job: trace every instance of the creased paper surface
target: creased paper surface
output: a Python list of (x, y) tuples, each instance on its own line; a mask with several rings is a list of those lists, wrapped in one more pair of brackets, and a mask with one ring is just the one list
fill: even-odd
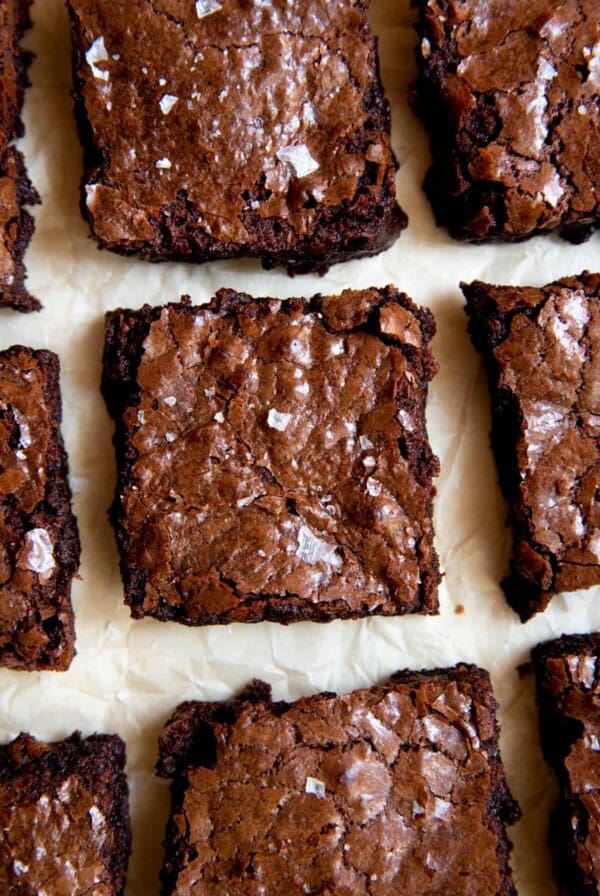
[[(436, 227), (420, 186), (430, 159), (425, 131), (406, 105), (406, 86), (414, 74), (414, 36), (409, 0), (372, 0), (372, 24), (380, 39), (382, 74), (392, 105), (393, 143), (401, 165), (397, 180), (399, 199), (411, 222), (394, 247), (376, 258), (336, 266), (323, 278), (262, 271), (257, 262), (225, 262), (202, 266), (144, 263), (97, 250), (78, 211), (81, 156), (72, 113), (67, 14), (60, 0), (36, 0), (33, 10), (34, 26), (25, 43), (37, 53), (25, 102), (26, 137), (20, 144), (44, 204), (35, 209), (37, 231), (27, 255), (30, 289), (46, 306), (40, 314), (0, 313), (1, 347), (17, 343), (55, 350), (61, 356), (65, 435), (83, 549), (80, 581), (73, 583), (78, 655), (69, 672), (61, 674), (0, 671), (0, 738), (4, 742), (24, 729), (43, 739), (60, 739), (75, 730), (117, 732), (127, 741), (134, 837), (127, 896), (157, 895), (162, 837), (169, 803), (168, 784), (153, 777), (157, 736), (169, 713), (185, 698), (225, 700), (255, 676), (271, 682), (277, 699), (291, 699), (324, 689), (342, 691), (379, 682), (396, 669), (445, 666), (463, 659), (489, 668), (500, 704), (501, 744), (509, 782), (525, 816), (510, 832), (515, 845), (512, 863), (520, 896), (551, 896), (556, 893), (545, 843), (548, 811), (555, 797), (555, 784), (540, 754), (532, 680), (520, 681), (516, 671), (533, 644), (565, 632), (587, 632), (600, 628), (600, 589), (555, 598), (549, 610), (524, 626), (506, 604), (498, 584), (506, 569), (511, 544), (488, 441), (490, 414), (482, 366), (467, 336), (459, 281), (477, 278), (499, 283), (539, 286), (558, 277), (600, 268), (600, 232), (580, 247), (547, 235), (519, 245), (475, 246), (457, 244)], [(201, 303), (223, 286), (281, 298), (394, 283), (435, 313), (439, 330), (432, 347), (442, 369), (431, 387), (428, 418), (432, 444), (441, 461), (436, 514), (437, 547), (446, 576), (440, 591), (441, 613), (437, 618), (374, 619), (321, 625), (302, 622), (285, 628), (270, 623), (191, 630), (150, 620), (132, 622), (124, 605), (113, 536), (106, 517), (115, 479), (111, 424), (99, 393), (104, 310), (175, 300), (184, 292)]]

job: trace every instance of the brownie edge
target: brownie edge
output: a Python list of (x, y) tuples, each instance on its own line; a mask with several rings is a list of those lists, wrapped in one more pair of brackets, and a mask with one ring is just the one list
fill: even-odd
[(600, 633), (583, 635), (564, 635), (557, 639), (537, 645), (532, 651), (532, 660), (535, 673), (542, 749), (558, 780), (560, 793), (551, 818), (549, 838), (555, 876), (564, 896), (597, 896), (600, 886), (600, 725), (597, 707), (600, 699), (600, 680), (598, 665), (600, 654)]
[(325, 885), (340, 893), (367, 894), (378, 880), (378, 893), (394, 893), (400, 880), (405, 893), (426, 896), (442, 893), (515, 896), (508, 860), (510, 846), (505, 829), (521, 816), (508, 790), (499, 754), (496, 709), (488, 674), (475, 666), (461, 664), (454, 668), (419, 672), (401, 671), (382, 685), (339, 696), (325, 692), (290, 703), (272, 702), (270, 686), (256, 680), (236, 699), (226, 703), (185, 702), (176, 710), (161, 734), (157, 772), (172, 779), (172, 813), (166, 832), (162, 896), (194, 896), (226, 885), (230, 893), (250, 893), (259, 885), (266, 896), (288, 893), (322, 892)]

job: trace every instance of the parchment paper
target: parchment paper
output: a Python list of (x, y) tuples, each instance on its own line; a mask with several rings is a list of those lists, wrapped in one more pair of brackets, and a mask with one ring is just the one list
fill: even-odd
[[(520, 681), (515, 671), (533, 644), (565, 632), (585, 632), (600, 628), (600, 589), (555, 598), (549, 610), (524, 626), (507, 606), (497, 584), (507, 568), (510, 540), (488, 440), (489, 416), (487, 392), (480, 362), (467, 337), (458, 280), (478, 277), (492, 282), (541, 285), (557, 277), (600, 268), (600, 233), (578, 248), (549, 235), (518, 245), (476, 247), (457, 244), (436, 227), (420, 186), (430, 159), (425, 131), (406, 105), (406, 86), (414, 73), (414, 38), (409, 0), (372, 0), (372, 24), (380, 39), (382, 74), (392, 105), (394, 147), (402, 166), (397, 178), (399, 200), (410, 217), (410, 225), (393, 248), (374, 259), (335, 266), (325, 278), (265, 272), (254, 262), (152, 265), (97, 251), (77, 208), (81, 158), (72, 112), (67, 14), (60, 0), (35, 0), (34, 27), (25, 43), (37, 53), (25, 106), (26, 138), (20, 143), (44, 204), (35, 210), (37, 230), (27, 256), (31, 291), (45, 303), (37, 316), (3, 311), (0, 317), (1, 347), (18, 342), (59, 352), (62, 364), (63, 430), (70, 457), (72, 481), (83, 546), (81, 580), (74, 583), (78, 655), (69, 672), (61, 674), (0, 671), (0, 739), (4, 742), (24, 729), (43, 739), (60, 739), (75, 730), (117, 732), (127, 741), (134, 840), (127, 895), (157, 895), (162, 839), (169, 801), (168, 784), (153, 777), (158, 731), (174, 707), (185, 698), (225, 700), (256, 675), (270, 681), (277, 699), (292, 699), (324, 689), (342, 691), (373, 684), (399, 668), (445, 666), (465, 659), (489, 668), (500, 704), (501, 744), (509, 782), (523, 809), (524, 819), (512, 829), (514, 873), (520, 896), (555, 895), (545, 841), (548, 814), (556, 788), (540, 754), (532, 681)], [(191, 629), (150, 620), (132, 622), (124, 605), (113, 536), (105, 515), (115, 486), (112, 428), (99, 393), (104, 310), (176, 300), (183, 291), (204, 302), (221, 286), (282, 298), (392, 282), (434, 311), (439, 329), (432, 348), (442, 368), (431, 389), (428, 417), (432, 444), (441, 461), (436, 510), (437, 547), (444, 569), (440, 616), (281, 626), (268, 624)]]

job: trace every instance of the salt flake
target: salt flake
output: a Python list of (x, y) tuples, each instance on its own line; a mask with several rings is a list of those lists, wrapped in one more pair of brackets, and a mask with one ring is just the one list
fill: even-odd
[(160, 108), (162, 112), (165, 116), (169, 114), (175, 105), (178, 101), (178, 97), (173, 95), (168, 94), (164, 94), (159, 103)]
[(104, 42), (104, 37), (100, 35), (92, 44), (86, 53), (86, 60), (92, 71), (93, 76), (98, 79), (104, 81), (109, 81), (109, 72), (98, 68), (96, 63), (108, 60), (109, 58)]
[(279, 160), (292, 166), (297, 177), (301, 178), (306, 176), (317, 170), (320, 167), (318, 162), (312, 157), (307, 146), (303, 144), (284, 147), (277, 151), (276, 155)]
[(342, 560), (336, 553), (334, 548), (330, 544), (314, 535), (314, 534), (307, 526), (303, 525), (300, 529), (298, 535), (298, 546), (296, 553), (299, 558), (310, 565), (314, 565), (321, 561), (326, 563), (333, 567), (338, 568), (342, 565)]
[(164, 157), (156, 161), (155, 167), (159, 169), (171, 169), (172, 165), (171, 161), (166, 157)]
[(216, 0), (197, 0), (195, 7), (198, 18), (203, 18), (212, 14), (222, 9), (222, 5)]
[(43, 577), (48, 577), (52, 572), (56, 565), (53, 550), (53, 544), (47, 531), (42, 528), (37, 528), (25, 533), (24, 554), (25, 567)]
[(281, 412), (271, 408), (268, 413), (267, 422), (270, 427), (282, 432), (286, 430), (292, 417), (290, 413)]
[(321, 799), (325, 798), (326, 792), (325, 784), (320, 780), (309, 776), (306, 780), (305, 792), (314, 795), (318, 798)]

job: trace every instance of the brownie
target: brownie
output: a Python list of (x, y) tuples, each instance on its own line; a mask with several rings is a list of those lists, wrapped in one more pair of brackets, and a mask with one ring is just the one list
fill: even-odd
[(483, 356), (488, 373), (492, 408), (492, 444), (498, 465), (502, 490), (509, 504), (509, 520), (514, 530), (514, 551), (510, 575), (503, 584), (509, 601), (523, 621), (546, 607), (553, 593), (586, 588), (600, 583), (600, 391), (600, 275), (586, 272), (540, 288), (493, 286), (478, 281), (462, 285), (473, 343)]
[(23, 124), (20, 116), (24, 90), (28, 82), (26, 71), (32, 55), (22, 50), (19, 43), (24, 31), (30, 26), (29, 11), (31, 0), (4, 0), (0, 5), (0, 306), (9, 306), (21, 311), (31, 311), (40, 309), (40, 303), (29, 294), (24, 284), (26, 276), (23, 257), (34, 230), (33, 219), (23, 206), (38, 203), (40, 198), (28, 178), (22, 154), (11, 145), (11, 141), (23, 135)]
[(127, 780), (124, 772), (125, 744), (117, 735), (95, 735), (85, 739), (77, 732), (65, 740), (50, 744), (38, 742), (28, 734), (22, 734), (10, 744), (0, 747), (0, 824), (4, 833), (0, 841), (0, 891), (11, 896), (119, 896), (123, 893), (128, 860), (131, 849)]
[(496, 239), (513, 241), (552, 230), (577, 243), (588, 237), (600, 219), (600, 59), (597, 27), (600, 16), (599, 0), (510, 0), (413, 0), (418, 9), (417, 76), (411, 99), (430, 132), (433, 163), (424, 184), (439, 224), (448, 227), (453, 238), (477, 241)]
[(183, 259), (197, 261), (244, 256), (260, 257), (267, 268), (285, 264), (290, 272), (325, 271), (331, 263), (381, 252), (393, 242), (407, 222), (395, 199), (396, 162), (390, 144), (390, 114), (378, 72), (377, 46), (368, 24), (369, 0), (295, 0), (261, 0), (260, 4), (239, 0), (159, 0), (116, 7), (113, 0), (68, 0), (72, 29), (75, 110), (85, 157), (81, 207), (100, 246), (125, 254), (135, 253), (152, 260)]
[(598, 661), (600, 653), (600, 634), (565, 636), (537, 646), (531, 653), (536, 676), (543, 752), (558, 777), (560, 794), (552, 819), (549, 841), (553, 856), (554, 870), (562, 892), (571, 896), (596, 896), (600, 891), (600, 718), (598, 711), (600, 692)]
[(15, 346), (0, 353), (0, 666), (27, 670), (42, 669), (65, 670), (74, 656), (74, 622), (70, 596), (72, 579), (78, 568), (80, 548), (76, 521), (72, 512), (67, 460), (60, 431), (61, 403), (59, 384), (59, 359), (52, 352)]
[(391, 287), (284, 301), (220, 290), (208, 306), (193, 307), (188, 300), (159, 307), (115, 311), (106, 316), (103, 392), (116, 426), (117, 486), (111, 517), (116, 533), (127, 602), (134, 617), (150, 616), (192, 625), (269, 620), (284, 622), (437, 611), (438, 560), (433, 547), (432, 500), (438, 463), (429, 446), (425, 424), (426, 388), (438, 368), (427, 346), (436, 328), (431, 314)]
[(499, 752), (495, 702), (487, 672), (474, 666), (460, 665), (455, 668), (419, 673), (403, 671), (383, 685), (342, 695), (323, 693), (291, 703), (272, 703), (269, 685), (255, 681), (240, 698), (230, 703), (184, 702), (166, 725), (160, 741), (159, 775), (173, 778), (171, 814), (166, 833), (162, 896), (240, 896), (251, 893), (266, 896), (336, 893), (354, 896), (369, 894), (508, 896), (515, 893), (508, 862), (510, 847), (505, 828), (521, 815), (507, 788)]

